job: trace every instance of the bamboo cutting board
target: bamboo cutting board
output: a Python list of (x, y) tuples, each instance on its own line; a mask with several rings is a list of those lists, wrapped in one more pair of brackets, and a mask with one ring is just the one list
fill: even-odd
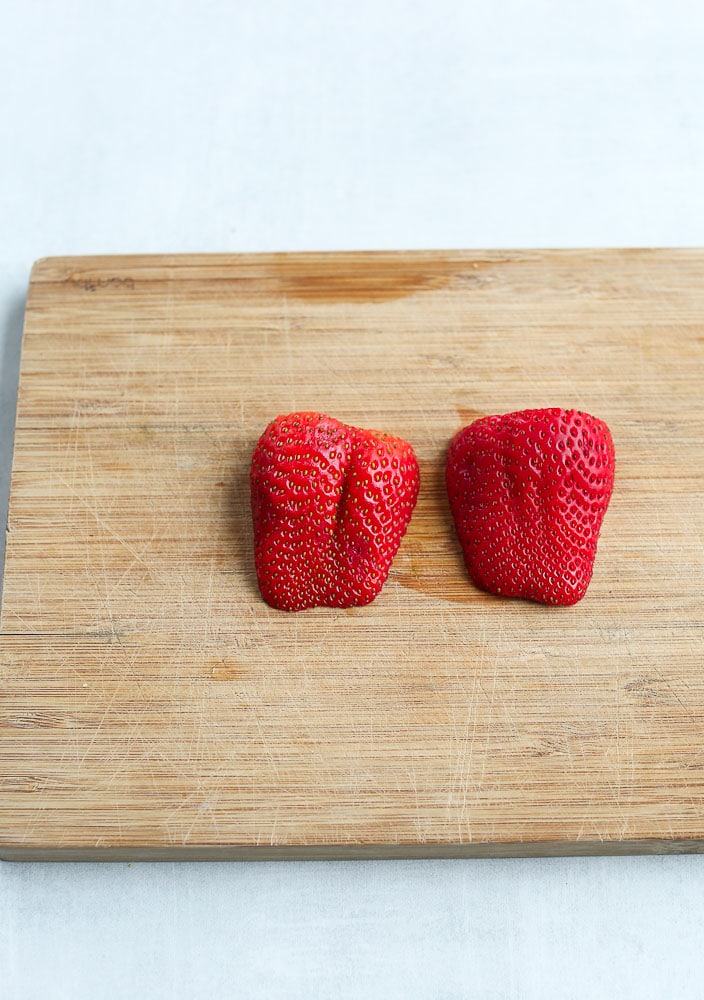
[[(546, 854), (704, 850), (704, 252), (643, 250), (67, 258), (42, 260), (34, 267), (27, 304), (0, 635), (0, 856), (7, 858), (225, 858)], [(319, 409), (352, 424), (390, 431), (412, 441), (420, 461), (423, 487), (416, 512), (381, 596), (368, 608), (287, 614), (269, 609), (258, 596), (251, 555), (248, 464), (257, 437), (273, 415), (298, 409)], [(587, 410), (609, 422), (617, 448), (617, 479), (588, 596), (575, 608), (555, 609), (483, 595), (466, 578), (443, 490), (446, 445), (456, 429), (482, 415), (550, 404)]]

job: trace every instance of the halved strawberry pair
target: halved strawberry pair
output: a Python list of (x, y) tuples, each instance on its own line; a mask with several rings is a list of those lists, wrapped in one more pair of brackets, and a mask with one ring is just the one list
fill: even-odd
[[(398, 437), (351, 427), (323, 414), (306, 412), (278, 417), (268, 426), (254, 450), (251, 467), (251, 490), (257, 578), (262, 596), (271, 606), (292, 612), (316, 606), (348, 607), (366, 605), (380, 593), (413, 512), (420, 486), (419, 468), (412, 446)], [(600, 527), (611, 495), (614, 471), (614, 450), (609, 430), (602, 421), (574, 410), (541, 409), (484, 418), (461, 430), (451, 442), (446, 469), (448, 495), (468, 572), (477, 585), (490, 592), (553, 604), (573, 604), (583, 596), (590, 581)]]

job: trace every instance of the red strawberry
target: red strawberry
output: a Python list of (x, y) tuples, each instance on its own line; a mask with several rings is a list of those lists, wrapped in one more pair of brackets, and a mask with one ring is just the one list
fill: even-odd
[(304, 412), (278, 417), (266, 428), (254, 451), (251, 466), (251, 495), (254, 529), (255, 563), (260, 591), (265, 601), (275, 608), (294, 611), (316, 606), (348, 607), (369, 604), (380, 592), (412, 515), (419, 489), (419, 469), (412, 447), (403, 440), (382, 433), (350, 427), (324, 414)]
[(447, 458), (446, 477), (449, 500), (468, 572), (478, 587), (492, 593), (525, 598), (552, 605), (572, 605), (583, 597), (590, 582), (600, 528), (611, 496), (615, 462), (614, 447), (608, 427), (601, 420), (579, 411), (549, 408), (485, 417), (459, 431), (452, 441)]

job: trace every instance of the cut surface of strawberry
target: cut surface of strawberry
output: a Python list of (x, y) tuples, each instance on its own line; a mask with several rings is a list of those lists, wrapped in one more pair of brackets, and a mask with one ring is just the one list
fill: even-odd
[(319, 412), (301, 412), (277, 417), (267, 427), (255, 447), (251, 463), (250, 477), (254, 538), (254, 558), (260, 592), (268, 605), (291, 612), (319, 606), (344, 608), (369, 604), (381, 591), (412, 514), (418, 495), (420, 479), (417, 458), (408, 442), (388, 434), (355, 428)]
[(446, 479), (449, 501), (468, 573), (478, 587), (493, 594), (527, 599), (551, 605), (573, 605), (583, 597), (590, 583), (601, 525), (612, 494), (616, 456), (611, 434), (605, 422), (586, 413), (558, 408), (544, 408), (484, 417), (459, 431), (452, 440), (447, 456)]

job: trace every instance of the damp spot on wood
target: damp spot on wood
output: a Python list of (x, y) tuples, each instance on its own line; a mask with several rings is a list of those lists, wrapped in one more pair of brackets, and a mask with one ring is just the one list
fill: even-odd
[(348, 302), (385, 302), (457, 285), (469, 290), (483, 288), (494, 280), (488, 272), (506, 263), (509, 259), (453, 259), (438, 255), (380, 254), (314, 255), (309, 259), (300, 256), (284, 258), (275, 270), (282, 293), (288, 297), (323, 303)]
[(460, 405), (456, 405), (456, 409), (460, 425), (458, 430), (471, 424), (483, 417), (489, 415), (484, 412), (470, 407)]
[(232, 660), (223, 660), (215, 663), (211, 669), (211, 679), (217, 681), (228, 681), (241, 679), (243, 673), (241, 665)]
[(401, 586), (427, 597), (433, 597), (457, 604), (468, 604), (484, 598), (467, 576), (453, 524), (445, 487), (444, 457), (441, 453), (435, 461), (419, 462), (422, 487), (411, 522), (392, 567), (390, 579)]

